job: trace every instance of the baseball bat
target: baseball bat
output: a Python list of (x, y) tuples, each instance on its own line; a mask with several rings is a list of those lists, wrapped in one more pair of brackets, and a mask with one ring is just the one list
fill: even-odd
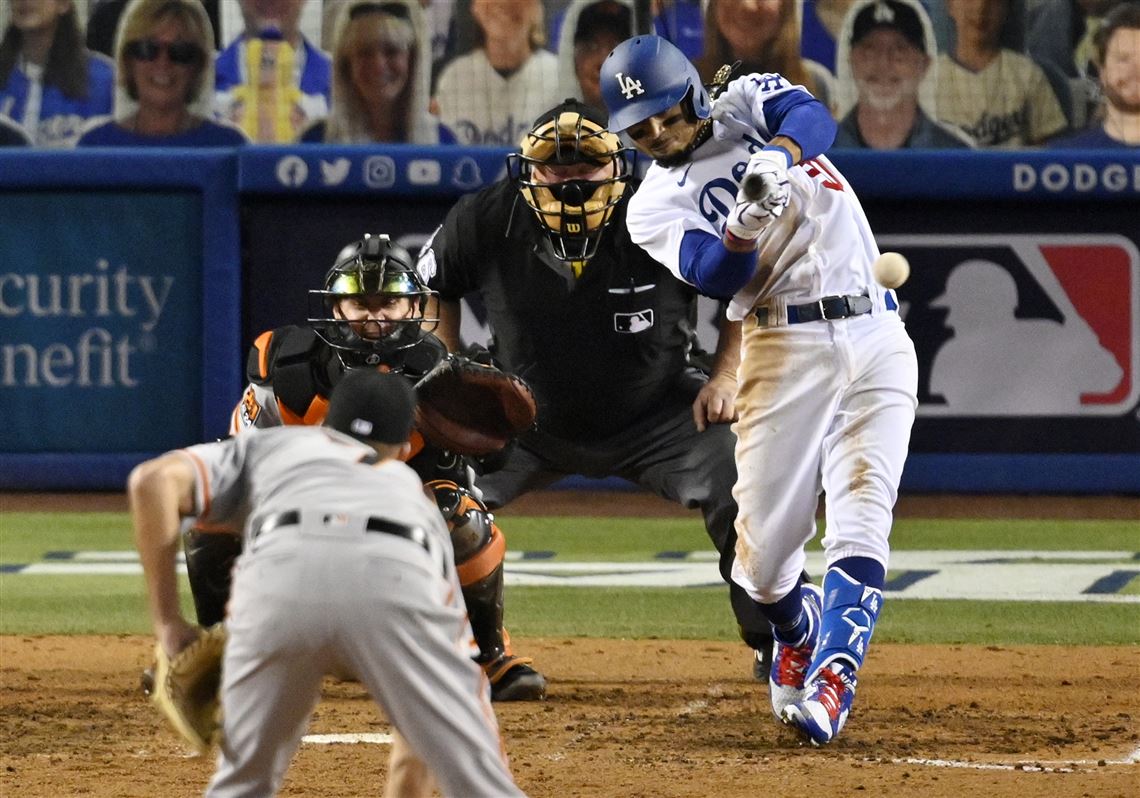
[(741, 185), (741, 191), (746, 199), (752, 202), (758, 201), (762, 197), (763, 191), (763, 181), (760, 175), (754, 174), (749, 174), (744, 176)]

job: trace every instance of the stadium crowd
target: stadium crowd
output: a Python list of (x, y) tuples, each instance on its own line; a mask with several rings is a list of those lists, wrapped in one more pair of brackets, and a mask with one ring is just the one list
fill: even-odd
[[(64, 148), (78, 146), (229, 146), (250, 143), (401, 143), (514, 147), (536, 114), (568, 97), (599, 106), (598, 68), (609, 50), (632, 33), (636, 12), (631, 0), (168, 0), (4, 0), (0, 5), (0, 145)], [(841, 128), (835, 146), (877, 149), (926, 148), (1124, 147), (1140, 145), (1140, 0), (650, 0), (654, 31), (679, 46), (708, 82), (721, 64), (740, 62), (739, 72), (777, 72), (806, 87), (830, 108)]]

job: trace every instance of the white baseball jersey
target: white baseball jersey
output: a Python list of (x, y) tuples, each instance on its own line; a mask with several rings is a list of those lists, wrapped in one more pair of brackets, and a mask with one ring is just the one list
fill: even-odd
[[(484, 674), (472, 658), (477, 653), (455, 569), (450, 535), (436, 504), (424, 495), (420, 478), (405, 464), (391, 460), (379, 462), (373, 448), (324, 426), (290, 426), (246, 432), (236, 437), (183, 450), (196, 470), (196, 511), (204, 523), (245, 526), (246, 541), (236, 567), (227, 620), (229, 635), (223, 665), (222, 701), (224, 746), (206, 794), (210, 798), (276, 794), (318, 699), (324, 675), (346, 672), (358, 678), (421, 759), (428, 763), (445, 794), (522, 796), (508, 772)], [(421, 529), (422, 538), (415, 541), (383, 530), (388, 523)]]
[(937, 116), (940, 121), (953, 124), (969, 135), (982, 147), (1020, 148), (1042, 142), (1065, 128), (1067, 123), (1062, 107), (1043, 70), (1028, 57), (1004, 48), (993, 61), (978, 72), (967, 69), (945, 53), (938, 57)]
[[(883, 309), (883, 290), (874, 282), (871, 267), (879, 252), (859, 201), (845, 178), (825, 156), (819, 156), (789, 168), (790, 200), (782, 214), (759, 238), (759, 263), (753, 278), (732, 298), (727, 316), (739, 321), (756, 305), (771, 303), (777, 314), (788, 304), (803, 303), (831, 295), (859, 294), (870, 288), (874, 308)], [(628, 226), (632, 239), (681, 279), (680, 244), (685, 232), (698, 229), (720, 239), (733, 206), (748, 159), (776, 134), (769, 130), (763, 111), (763, 102), (791, 91), (807, 91), (776, 74), (750, 74), (733, 80), (715, 102), (712, 138), (694, 151), (691, 162), (668, 168), (653, 164), (629, 205)]]
[[(733, 492), (738, 505), (736, 558), (731, 576), (757, 603), (774, 604), (795, 589), (806, 560), (803, 547), (815, 536), (819, 492), (827, 492), (827, 527), (823, 542), (829, 565), (853, 558), (868, 558), (886, 567), (889, 555), (888, 538), (916, 405), (917, 367), (914, 348), (897, 313), (897, 301), (873, 280), (872, 265), (879, 253), (864, 212), (849, 183), (825, 157), (817, 155), (788, 169), (789, 201), (782, 214), (758, 238), (757, 266), (750, 280), (732, 297), (728, 317), (743, 321), (736, 422), (738, 479)], [(693, 151), (689, 162), (669, 168), (654, 164), (630, 204), (628, 224), (632, 238), (681, 278), (689, 270), (681, 240), (692, 230), (720, 241), (749, 158), (780, 132), (769, 128), (764, 101), (801, 89), (775, 74), (751, 74), (734, 80), (714, 103), (712, 137)], [(833, 319), (789, 323), (787, 308), (838, 295), (870, 298), (870, 312)]]
[(459, 145), (516, 147), (523, 135), (531, 129), (533, 118), (561, 102), (558, 59), (547, 50), (536, 50), (518, 70), (506, 77), (498, 73), (490, 64), (483, 49), (477, 48), (467, 55), (457, 58), (444, 68), (439, 78), (436, 93), (441, 123), (452, 130)]

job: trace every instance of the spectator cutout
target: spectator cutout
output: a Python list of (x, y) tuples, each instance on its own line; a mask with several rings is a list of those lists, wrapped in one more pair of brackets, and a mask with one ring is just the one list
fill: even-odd
[(1043, 70), (1025, 55), (1001, 46), (1001, 32), (1008, 13), (1010, 0), (947, 0), (947, 8), (955, 27), (954, 51), (939, 55), (937, 106), (938, 119), (956, 126), (976, 141), (979, 146), (1015, 148), (1039, 144), (1067, 127), (1066, 115)]
[(877, 149), (920, 148), (960, 148), (972, 146), (970, 140), (956, 129), (933, 120), (935, 70), (932, 55), (936, 53), (934, 35), (925, 10), (915, 0), (871, 0), (853, 6), (841, 32), (839, 77), (837, 83), (837, 100), (840, 124), (834, 146)]
[(260, 143), (293, 142), (309, 123), (328, 114), (331, 74), (330, 58), (304, 37), (299, 27), (302, 8), (306, 0), (240, 0), (244, 29), (241, 35), (222, 51), (216, 62), (216, 85), (215, 110), (218, 117), (237, 125), (254, 141)]
[(342, 6), (335, 23), (331, 109), (328, 118), (316, 122), (303, 133), (301, 141), (314, 143), (358, 144), (376, 142), (407, 142), (428, 145), (455, 141), (449, 130), (441, 131), (439, 123), (429, 112), (429, 101), (431, 65), (429, 36), (419, 4), (414, 0), (351, 0)]
[(1098, 69), (1094, 56), (1093, 38), (1103, 21), (1104, 15), (1120, 0), (1032, 0), (1026, 10), (1024, 37), (1025, 50), (1046, 72), (1059, 97), (1063, 99), (1058, 80), (1067, 83), (1067, 91), (1071, 98), (1072, 122), (1075, 127), (1083, 127), (1096, 109), (1099, 98)]
[(121, 19), (116, 52), (116, 106), (114, 119), (99, 124), (86, 131), (78, 142), (78, 146), (236, 146), (247, 142), (246, 136), (238, 129), (212, 120), (213, 79), (212, 46), (214, 35), (207, 13), (199, 0), (132, 0)]
[(599, 80), (600, 67), (605, 58), (614, 47), (632, 34), (632, 0), (574, 0), (566, 11), (558, 52), (564, 97), (574, 97), (605, 115)]
[(529, 129), (534, 116), (561, 100), (557, 56), (545, 49), (543, 8), (539, 0), (472, 0), (471, 12), (478, 26), (478, 44), (474, 50), (452, 61), (442, 69), (436, 91), (435, 103), (442, 123), (453, 131), (459, 144), (513, 147)]
[(40, 147), (64, 148), (73, 146), (88, 120), (111, 114), (113, 105), (114, 69), (110, 60), (85, 48), (77, 10), (72, 0), (22, 0), (9, 4), (10, 20), (0, 44), (0, 114), (21, 126), (33, 145)]
[(1069, 148), (1140, 147), (1140, 2), (1126, 2), (1118, 5), (1106, 16), (1094, 39), (1096, 68), (1098, 72), (1102, 106), (1091, 124), (1085, 129), (1071, 136), (1052, 142), (1052, 146)]
[(833, 105), (833, 79), (828, 69), (817, 63), (802, 58), (800, 52), (799, 0), (709, 0), (706, 13), (704, 55), (695, 62), (703, 81), (710, 84), (716, 72), (722, 65), (741, 61), (741, 69), (735, 74), (762, 73), (779, 73), (791, 83), (803, 86), (830, 109)]

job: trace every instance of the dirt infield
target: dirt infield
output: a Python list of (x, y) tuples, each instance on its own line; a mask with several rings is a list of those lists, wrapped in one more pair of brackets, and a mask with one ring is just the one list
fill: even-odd
[[(770, 717), (765, 688), (750, 679), (743, 647), (726, 642), (531, 639), (516, 641), (550, 676), (550, 699), (543, 703), (496, 706), (517, 782), (532, 796), (751, 798), (763, 794), (1034, 798), (1130, 798), (1140, 782), (1140, 765), (1121, 762), (1140, 747), (1139, 648), (1112, 648), (876, 646), (865, 667), (858, 698), (846, 732), (826, 750), (806, 747)], [(183, 796), (200, 794), (212, 769), (212, 760), (189, 757), (137, 690), (137, 674), (148, 658), (151, 641), (142, 637), (0, 637), (0, 794), (21, 798)], [(294, 760), (283, 796), (377, 796), (385, 775), (387, 745), (304, 745)], [(310, 730), (314, 733), (388, 732), (388, 727), (357, 684), (329, 681)]]

